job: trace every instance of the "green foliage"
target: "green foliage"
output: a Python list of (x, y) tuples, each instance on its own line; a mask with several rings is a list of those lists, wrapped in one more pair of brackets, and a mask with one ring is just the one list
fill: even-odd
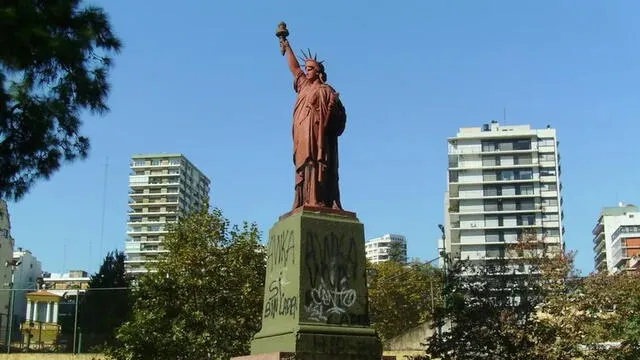
[(112, 60), (107, 54), (119, 51), (121, 44), (119, 39), (113, 34), (106, 14), (101, 8), (93, 6), (80, 7), (81, 0), (32, 0), (3, 0), (0, 5), (0, 167), (0, 197), (20, 199), (38, 178), (48, 178), (60, 167), (61, 161), (71, 161), (79, 157), (86, 158), (89, 147), (89, 140), (78, 132), (81, 125), (80, 112), (87, 110), (96, 113), (104, 113), (108, 109), (105, 101), (109, 91), (107, 76)]
[(390, 261), (396, 262), (400, 264), (406, 264), (407, 260), (406, 255), (406, 244), (401, 242), (392, 241), (389, 246), (388, 255)]
[[(555, 333), (536, 327), (537, 323), (538, 308), (549, 295), (562, 292), (565, 288), (559, 289), (556, 285), (568, 277), (572, 267), (572, 257), (563, 255), (549, 253), (545, 245), (530, 237), (507, 249), (513, 255), (519, 255), (520, 260), (511, 260), (503, 258), (478, 262), (459, 260), (453, 263), (448, 262), (448, 270), (445, 278), (444, 295), (445, 301), (443, 307), (438, 309), (435, 317), (436, 333), (428, 339), (428, 353), (432, 358), (451, 359), (545, 359), (545, 353), (540, 350), (554, 341)], [(557, 359), (571, 358), (570, 353), (562, 353)]]
[(83, 347), (92, 351), (101, 352), (104, 346), (111, 346), (115, 344), (115, 330), (130, 318), (132, 303), (130, 292), (130, 283), (125, 273), (125, 256), (124, 252), (116, 250), (107, 254), (98, 272), (92, 276), (79, 315), (79, 321), (83, 334)]
[(445, 280), (444, 292), (445, 304), (436, 311), (435, 324), (439, 331), (427, 340), (428, 354), (414, 359), (436, 358), (445, 360), (470, 359), (569, 360), (578, 359), (589, 360), (604, 359), (627, 360), (640, 358), (639, 334), (640, 312), (640, 273), (625, 273), (613, 275), (597, 274), (582, 278), (578, 277), (573, 266), (573, 254), (556, 254), (538, 250), (539, 243), (525, 240), (508, 250), (517, 252), (528, 266), (529, 273), (514, 271), (513, 261), (503, 259), (476, 264), (461, 259), (450, 265)]
[(388, 340), (404, 332), (432, 319), (432, 310), (439, 304), (441, 297), (441, 290), (442, 276), (439, 270), (427, 265), (416, 263), (406, 266), (394, 261), (389, 261), (380, 263), (368, 265), (369, 301), (371, 324), (378, 332), (383, 340)]
[(136, 289), (132, 320), (123, 325), (117, 332), (118, 345), (108, 351), (112, 357), (119, 360), (166, 359), (223, 359), (248, 353), (251, 336), (259, 330), (266, 262), (264, 249), (259, 243), (260, 234), (255, 224), (245, 224), (241, 227), (231, 225), (218, 209), (210, 213), (205, 208), (178, 221), (170, 230), (163, 244), (168, 251), (158, 262), (154, 272), (142, 276)]

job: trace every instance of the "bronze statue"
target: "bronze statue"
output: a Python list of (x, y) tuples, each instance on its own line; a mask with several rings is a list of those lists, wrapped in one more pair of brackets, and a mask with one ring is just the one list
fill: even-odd
[(286, 56), (288, 64), (294, 78), (294, 89), (297, 94), (297, 98), (294, 109), (292, 130), (293, 136), (293, 160), (295, 167), (295, 194), (293, 209), (303, 206), (329, 208), (342, 211), (338, 181), (338, 137), (343, 133), (346, 122), (346, 113), (337, 93), (331, 86), (326, 83), (327, 77), (323, 63), (308, 51), (301, 59), (304, 64), (303, 72), (287, 39), (289, 33), (283, 21), (278, 27), (276, 34), (280, 39), (281, 53)]

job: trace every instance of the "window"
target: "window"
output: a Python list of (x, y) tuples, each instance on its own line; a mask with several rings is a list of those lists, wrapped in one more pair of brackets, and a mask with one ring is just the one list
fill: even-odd
[(496, 196), (501, 195), (501, 192), (499, 187), (495, 186), (486, 186), (484, 189), (484, 196)]
[(540, 154), (539, 157), (540, 161), (555, 161), (555, 158), (553, 154)]
[(517, 218), (517, 225), (535, 225), (535, 216), (533, 215), (522, 215)]
[(155, 166), (160, 165), (160, 160), (152, 160), (151, 163), (151, 165)]
[(518, 165), (527, 164), (532, 164), (532, 159), (530, 155), (521, 155), (517, 156), (514, 156), (514, 164)]
[(511, 142), (503, 142), (499, 144), (499, 149), (502, 151), (509, 151), (514, 149), (514, 144)]
[(489, 152), (497, 150), (497, 144), (494, 142), (484, 141), (486, 142), (482, 142), (482, 151), (485, 152)]
[(501, 237), (501, 232), (499, 231), (494, 231), (486, 231), (485, 234), (485, 242), (490, 243), (502, 242)]
[(519, 193), (518, 191), (518, 195), (533, 195), (534, 193), (534, 189), (533, 185), (521, 185), (518, 187)]
[(499, 211), (499, 209), (498, 202), (494, 200), (486, 200), (484, 204), (484, 210), (487, 211)]
[(514, 149), (519, 150), (527, 150), (531, 149), (531, 141), (527, 139), (528, 140), (517, 140), (513, 145)]
[(533, 174), (532, 170), (521, 170), (517, 172), (516, 177), (517, 179), (522, 180), (526, 180), (531, 179), (533, 178)]
[(532, 200), (524, 200), (519, 202), (518, 207), (519, 210), (534, 210), (535, 206), (534, 201)]
[(540, 175), (543, 176), (555, 176), (556, 174), (555, 168), (541, 168), (540, 171)]
[(506, 211), (512, 211), (516, 210), (516, 202), (512, 200), (510, 201), (504, 201), (502, 205), (503, 205), (503, 210)]
[(484, 220), (485, 224), (484, 225), (488, 227), (501, 226), (499, 225), (500, 217), (493, 215), (488, 215), (490, 216), (485, 216)]
[(546, 231), (546, 236), (552, 236), (550, 237), (559, 236), (559, 234), (560, 234), (558, 229), (550, 229)]
[(490, 171), (487, 171), (483, 172), (483, 181), (495, 181), (498, 179), (497, 174), (498, 173)]
[(504, 233), (504, 242), (514, 243), (518, 241), (518, 233), (514, 231), (508, 231)]
[(500, 164), (500, 162), (499, 157), (495, 157), (491, 156), (492, 157), (484, 157), (482, 160), (483, 166), (495, 166)]
[(542, 146), (553, 146), (554, 144), (554, 139), (552, 138), (542, 138), (538, 140), (539, 145)]
[(501, 172), (501, 176), (500, 180), (513, 180), (514, 178), (514, 171), (512, 170), (505, 170)]
[(498, 258), (504, 257), (505, 253), (504, 248), (502, 245), (487, 245), (486, 248), (486, 255), (487, 257)]

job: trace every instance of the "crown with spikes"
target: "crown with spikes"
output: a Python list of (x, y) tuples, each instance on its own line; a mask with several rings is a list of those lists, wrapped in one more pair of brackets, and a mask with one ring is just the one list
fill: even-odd
[(298, 57), (303, 63), (307, 61), (313, 61), (319, 64), (320, 65), (322, 65), (324, 61), (319, 61), (317, 58), (317, 54), (313, 54), (312, 56), (310, 49), (307, 49), (307, 53), (304, 52), (304, 50), (300, 50), (302, 56), (298, 56)]

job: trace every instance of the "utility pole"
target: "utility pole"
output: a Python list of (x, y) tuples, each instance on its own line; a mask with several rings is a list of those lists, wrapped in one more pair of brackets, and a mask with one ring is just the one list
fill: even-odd
[(22, 261), (19, 259), (13, 259), (6, 261), (6, 267), (11, 267), (11, 278), (9, 286), (10, 292), (10, 296), (9, 307), (7, 317), (8, 315), (8, 323), (7, 346), (7, 353), (10, 353), (11, 349), (12, 331), (13, 310), (15, 297), (14, 292), (15, 271), (16, 267), (21, 265)]
[(76, 290), (75, 315), (74, 323), (73, 342), (73, 351), (74, 355), (76, 352), (76, 342), (77, 332), (78, 324), (77, 326), (78, 312), (79, 294), (79, 290)]

